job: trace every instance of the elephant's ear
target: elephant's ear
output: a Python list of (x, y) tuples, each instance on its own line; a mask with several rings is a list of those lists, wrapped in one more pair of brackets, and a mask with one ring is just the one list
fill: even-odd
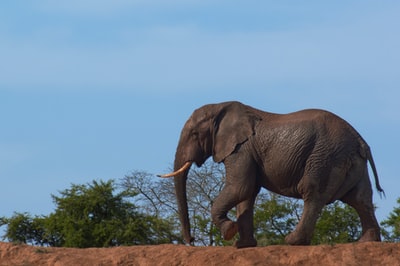
[(237, 102), (232, 102), (224, 107), (215, 118), (214, 122), (213, 145), (213, 158), (215, 162), (220, 162), (234, 152), (237, 146), (247, 141), (249, 137), (255, 134), (255, 125), (261, 118), (251, 111), (249, 107)]

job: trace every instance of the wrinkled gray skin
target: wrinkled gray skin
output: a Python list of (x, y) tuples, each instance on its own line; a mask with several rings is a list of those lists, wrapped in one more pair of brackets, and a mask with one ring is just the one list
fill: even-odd
[[(261, 187), (282, 195), (304, 200), (304, 208), (302, 216), (295, 230), (286, 237), (286, 243), (293, 245), (306, 245), (310, 244), (316, 222), (322, 208), (327, 204), (340, 200), (355, 208), (360, 217), (362, 226), (362, 236), (360, 241), (380, 241), (380, 230), (374, 212), (371, 183), (368, 175), (367, 160), (373, 169), (377, 190), (382, 192), (370, 150), (367, 144), (351, 125), (337, 116), (327, 111), (311, 109), (283, 115), (264, 112), (237, 102), (206, 105), (194, 111), (192, 115), (183, 127), (176, 153), (174, 170), (181, 168), (185, 162), (193, 162), (200, 166), (212, 155), (215, 162), (224, 163), (226, 171), (226, 183), (219, 196), (215, 199), (211, 212), (213, 221), (221, 231), (225, 239), (230, 240), (238, 231), (240, 238), (234, 245), (239, 248), (256, 246), (257, 242), (253, 235), (253, 207), (255, 198)], [(187, 171), (174, 177), (175, 187), (183, 236), (186, 243), (192, 243), (193, 239), (190, 233), (186, 191)], [(237, 221), (233, 222), (227, 216), (227, 212), (236, 206)]]

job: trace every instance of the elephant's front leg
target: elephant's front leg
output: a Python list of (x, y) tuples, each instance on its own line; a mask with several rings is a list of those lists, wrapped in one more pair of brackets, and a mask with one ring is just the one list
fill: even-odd
[[(236, 194), (237, 188), (231, 185), (227, 185), (222, 191), (213, 204), (211, 212), (213, 221), (221, 231), (222, 235), (225, 240), (231, 240), (239, 231), (239, 240), (236, 241), (234, 245), (238, 248), (253, 247), (257, 245), (257, 241), (255, 239), (253, 234), (254, 230), (253, 218), (254, 204), (255, 198), (260, 188), (254, 189), (253, 193), (249, 195), (249, 198), (237, 203), (241, 198), (237, 192)], [(237, 222), (230, 220), (227, 216), (228, 211), (232, 209), (236, 204), (237, 211)]]
[[(215, 201), (211, 209), (212, 219), (214, 223), (221, 231), (222, 235), (225, 240), (230, 240), (239, 232), (240, 239), (234, 245), (239, 248), (245, 247), (256, 246), (257, 243), (253, 235), (254, 230), (253, 219), (254, 202), (259, 189), (259, 187), (252, 186), (247, 192), (244, 192), (243, 187), (231, 184), (227, 184)], [(237, 222), (232, 221), (227, 217), (227, 213), (235, 206), (237, 207)]]
[(224, 239), (227, 240), (231, 240), (236, 234), (239, 230), (238, 228), (238, 224), (229, 219), (227, 215), (228, 211), (232, 209), (236, 205), (238, 204), (239, 200), (235, 192), (235, 188), (231, 185), (226, 185), (214, 202), (211, 209), (212, 221), (220, 230)]
[[(257, 168), (251, 157), (239, 153), (235, 153), (225, 159), (226, 177), (226, 183), (220, 194), (215, 200), (211, 210), (212, 218), (213, 221), (220, 230), (225, 240), (229, 240), (233, 238), (236, 233), (240, 232), (240, 239), (237, 245), (239, 247), (254, 246), (255, 242), (253, 236), (253, 207), (255, 198), (261, 187), (256, 183), (257, 177), (256, 170)], [(237, 212), (238, 217), (237, 222), (234, 222), (227, 217), (227, 213), (236, 206), (238, 207)]]

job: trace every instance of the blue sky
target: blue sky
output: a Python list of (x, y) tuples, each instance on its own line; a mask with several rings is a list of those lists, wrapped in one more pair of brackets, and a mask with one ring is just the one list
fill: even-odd
[(15, 211), (40, 215), (50, 213), (54, 207), (50, 195), (69, 187), (71, 183), (86, 183), (96, 179), (118, 179), (134, 170), (141, 170), (156, 174), (168, 171), (171, 166), (181, 128), (194, 109), (208, 103), (236, 100), (267, 111), (285, 113), (307, 108), (323, 108), (334, 112), (346, 119), (362, 134), (371, 147), (387, 198), (382, 200), (375, 192), (378, 220), (386, 218), (400, 196), (400, 181), (397, 174), (400, 127), (400, 77), (399, 73), (400, 51), (400, 1), (253, 1), (132, 1), (124, 0), (44, 1), (4, 1), (0, 3), (0, 176), (2, 183), (0, 197), (2, 204), (0, 215), (10, 216)]

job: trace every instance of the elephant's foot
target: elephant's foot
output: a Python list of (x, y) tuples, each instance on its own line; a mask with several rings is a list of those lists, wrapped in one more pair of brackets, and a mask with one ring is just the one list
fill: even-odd
[(310, 245), (311, 241), (311, 239), (308, 239), (297, 232), (295, 231), (285, 237), (285, 242), (290, 245)]
[(380, 242), (381, 241), (381, 237), (380, 234), (379, 229), (369, 229), (365, 232), (364, 232), (362, 236), (359, 240), (359, 242), (365, 242), (376, 241)]
[(221, 232), (223, 236), (224, 240), (231, 240), (238, 232), (238, 225), (236, 222), (230, 221), (225, 221), (221, 226)]
[(255, 247), (257, 246), (257, 242), (253, 237), (252, 239), (246, 240), (242, 240), (240, 239), (236, 241), (234, 241), (236, 242), (232, 245), (239, 249), (240, 248)]

